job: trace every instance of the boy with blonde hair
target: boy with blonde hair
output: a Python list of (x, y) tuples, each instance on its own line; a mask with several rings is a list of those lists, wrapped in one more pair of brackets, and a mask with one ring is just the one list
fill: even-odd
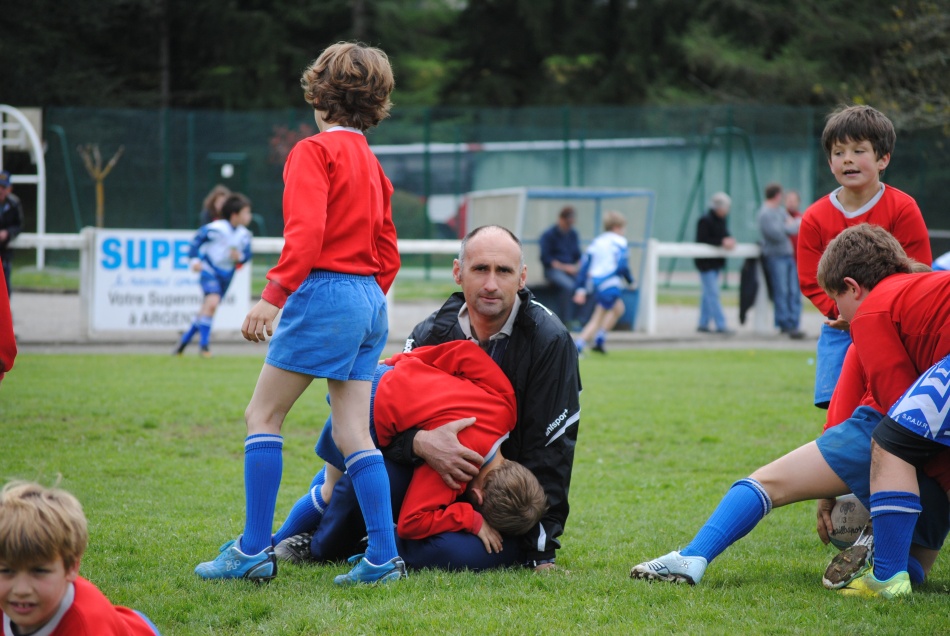
[[(950, 443), (950, 419), (946, 411), (950, 387), (950, 274), (938, 272), (911, 275), (913, 263), (897, 240), (883, 228), (864, 224), (845, 230), (829, 244), (818, 265), (817, 279), (849, 324), (855, 350), (866, 373), (869, 390), (878, 405), (891, 405), (888, 413), (873, 430), (870, 508), (875, 538), (873, 570), (850, 582), (841, 590), (844, 595), (891, 598), (911, 594), (907, 557), (913, 529), (922, 508), (916, 468), (929, 468), (945, 491), (950, 491), (950, 478), (943, 469), (948, 460), (945, 452)], [(928, 464), (937, 458), (937, 465)]]
[(79, 575), (80, 562), (88, 543), (87, 522), (78, 499), (66, 491), (29, 482), (11, 481), (0, 492), (0, 613), (3, 635), (38, 634), (45, 636), (154, 636), (159, 632), (143, 614), (127, 608), (113, 605), (94, 585)]
[(799, 228), (797, 263), (800, 289), (827, 319), (819, 335), (816, 359), (815, 406), (827, 408), (851, 339), (834, 303), (823, 291), (816, 278), (819, 260), (830, 241), (847, 228), (863, 223), (878, 225), (892, 233), (910, 257), (922, 263), (931, 263), (932, 258), (928, 232), (918, 205), (912, 197), (880, 181), (891, 159), (897, 137), (892, 123), (884, 114), (869, 106), (855, 105), (836, 110), (828, 116), (821, 140), (831, 171), (841, 187), (814, 202), (806, 211)]
[(603, 221), (604, 232), (592, 241), (585, 253), (576, 280), (575, 303), (583, 306), (586, 302), (588, 293), (594, 293), (597, 303), (591, 316), (576, 340), (577, 349), (580, 354), (591, 339), (596, 338), (592, 350), (605, 354), (606, 335), (623, 314), (625, 307), (621, 296), (624, 288), (623, 281), (628, 285), (633, 282), (628, 263), (628, 242), (625, 235), (626, 220), (620, 212), (611, 210), (605, 213)]

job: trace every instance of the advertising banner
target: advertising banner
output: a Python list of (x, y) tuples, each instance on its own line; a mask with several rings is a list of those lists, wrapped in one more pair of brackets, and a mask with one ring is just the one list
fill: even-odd
[[(166, 230), (141, 230), (99, 229), (95, 231), (92, 285), (91, 331), (182, 331), (190, 326), (203, 301), (203, 295), (199, 282), (199, 274), (190, 270), (188, 252), (194, 232)], [(251, 286), (251, 261), (235, 272), (233, 280), (214, 317), (214, 329), (239, 330), (249, 309)]]

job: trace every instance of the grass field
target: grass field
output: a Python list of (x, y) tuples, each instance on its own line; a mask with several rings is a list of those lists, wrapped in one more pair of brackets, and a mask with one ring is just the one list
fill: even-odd
[[(633, 581), (628, 576), (631, 565), (685, 545), (733, 481), (816, 436), (823, 414), (810, 406), (813, 353), (782, 351), (623, 351), (582, 360), (582, 416), (570, 498), (572, 507), (558, 560), (560, 571), (543, 575), (521, 570), (480, 573), (411, 572), (409, 580), (381, 588), (337, 589), (331, 581), (346, 565), (283, 566), (277, 579), (264, 587), (242, 582), (205, 583), (192, 574), (196, 563), (214, 557), (220, 544), (240, 533), (243, 523), (243, 412), (263, 361), (255, 357), (182, 358), (139, 356), (22, 355), (0, 388), (0, 415), (4, 436), (0, 476), (60, 483), (81, 498), (90, 521), (91, 543), (80, 570), (115, 602), (144, 611), (166, 635), (422, 634), (915, 634), (950, 634), (950, 569), (940, 558), (927, 584), (899, 603), (848, 599), (822, 589), (819, 578), (833, 551), (816, 540), (813, 503), (803, 503), (774, 511), (751, 534), (714, 561), (701, 585), (694, 588)], [(311, 447), (327, 412), (322, 386), (314, 385), (286, 419), (284, 484), (278, 503), (278, 523), (318, 466)]]

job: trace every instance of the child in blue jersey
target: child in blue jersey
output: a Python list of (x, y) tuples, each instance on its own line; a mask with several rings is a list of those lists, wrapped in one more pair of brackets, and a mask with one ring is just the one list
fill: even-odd
[(588, 291), (594, 292), (597, 303), (591, 317), (576, 340), (578, 352), (582, 353), (588, 341), (595, 337), (594, 351), (605, 353), (604, 345), (607, 333), (624, 313), (625, 308), (621, 295), (624, 288), (623, 280), (629, 285), (633, 282), (628, 263), (628, 242), (624, 235), (626, 221), (622, 214), (616, 211), (606, 211), (603, 222), (604, 232), (592, 241), (585, 252), (576, 281), (575, 303), (582, 305), (586, 303)]
[(230, 284), (236, 270), (251, 259), (251, 232), (246, 228), (251, 220), (251, 203), (247, 197), (237, 193), (228, 196), (221, 208), (222, 217), (201, 227), (193, 239), (189, 253), (192, 270), (200, 274), (199, 280), (204, 296), (202, 306), (190, 328), (183, 335), (174, 353), (180, 356), (196, 334), (200, 334), (199, 342), (202, 357), (211, 357), (209, 346), (211, 329), (215, 313)]

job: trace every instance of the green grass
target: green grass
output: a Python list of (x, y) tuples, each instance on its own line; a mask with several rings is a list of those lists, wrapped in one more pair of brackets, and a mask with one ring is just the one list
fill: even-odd
[[(345, 565), (285, 566), (270, 585), (200, 581), (192, 572), (197, 562), (214, 557), (220, 544), (239, 533), (243, 524), (243, 412), (262, 364), (260, 357), (174, 358), (161, 356), (21, 355), (0, 388), (0, 417), (5, 431), (0, 476), (60, 483), (80, 497), (90, 521), (91, 542), (80, 571), (116, 602), (144, 611), (166, 635), (223, 634), (513, 634), (640, 633), (761, 634), (946, 634), (950, 629), (947, 607), (950, 567), (940, 558), (928, 583), (903, 602), (881, 602), (842, 598), (821, 588), (820, 575), (833, 552), (816, 539), (813, 503), (802, 503), (772, 512), (752, 533), (715, 560), (698, 588), (629, 580), (630, 566), (685, 545), (733, 481), (817, 435), (824, 414), (810, 406), (812, 373), (809, 352), (625, 350), (582, 360), (582, 418), (570, 496), (572, 507), (558, 560), (561, 571), (540, 575), (521, 570), (481, 573), (412, 572), (408, 581), (376, 589), (336, 589), (331, 580)], [(311, 446), (327, 413), (322, 387), (315, 383), (286, 419), (284, 483), (278, 502), (278, 522), (308, 483), (317, 465)]]

